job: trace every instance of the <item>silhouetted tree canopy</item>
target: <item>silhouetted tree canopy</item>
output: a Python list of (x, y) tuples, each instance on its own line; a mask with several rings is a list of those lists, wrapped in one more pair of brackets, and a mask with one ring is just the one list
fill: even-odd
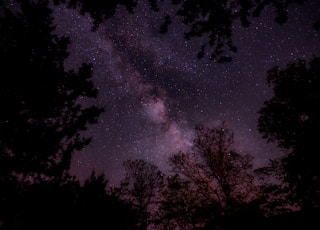
[(0, 118), (0, 176), (18, 175), (27, 177), (46, 176), (54, 176), (61, 177), (69, 168), (71, 157), (74, 151), (81, 149), (90, 142), (90, 138), (83, 137), (80, 132), (86, 129), (88, 124), (93, 124), (97, 122), (97, 117), (104, 110), (95, 106), (86, 107), (81, 104), (80, 100), (84, 98), (95, 98), (98, 93), (90, 79), (92, 70), (92, 64), (84, 64), (76, 71), (64, 71), (64, 61), (68, 56), (67, 50), (69, 43), (69, 39), (65, 37), (59, 37), (53, 33), (54, 27), (52, 23), (51, 9), (47, 7), (48, 1), (22, 1), (15, 8), (5, 5), (1, 7), (0, 24), (0, 74), (0, 105), (1, 109)]
[[(307, 0), (265, 0), (261, 1), (251, 0), (238, 0), (234, 1), (216, 0), (202, 0), (198, 1), (190, 0), (167, 0), (178, 10), (172, 15), (164, 15), (162, 24), (158, 30), (162, 33), (166, 33), (169, 26), (176, 17), (181, 17), (184, 24), (188, 26), (189, 30), (184, 32), (184, 39), (190, 39), (196, 37), (205, 37), (204, 41), (197, 56), (199, 58), (206, 56), (219, 62), (230, 62), (232, 59), (232, 53), (236, 53), (237, 49), (232, 40), (233, 26), (235, 21), (240, 21), (243, 27), (248, 27), (253, 19), (260, 16), (261, 12), (269, 5), (274, 9), (276, 15), (274, 20), (281, 25), (287, 21), (287, 10), (289, 5), (293, 3), (299, 3), (301, 4)], [(79, 9), (82, 14), (89, 13), (94, 20), (93, 30), (95, 30), (103, 20), (110, 18), (115, 13), (117, 5), (124, 5), (131, 14), (139, 1), (135, 0), (114, 0), (110, 1), (88, 0), (73, 0), (69, 1), (61, 0), (54, 0), (55, 4), (66, 2), (69, 7)], [(157, 11), (161, 8), (160, 3), (166, 2), (163, 0), (148, 0), (151, 9)]]
[(81, 149), (90, 142), (90, 138), (86, 138), (81, 135), (81, 131), (86, 129), (88, 125), (96, 123), (99, 115), (103, 110), (95, 106), (85, 106), (81, 103), (82, 99), (97, 97), (97, 91), (90, 79), (93, 66), (85, 63), (76, 71), (64, 71), (64, 61), (68, 56), (69, 39), (65, 37), (59, 37), (53, 33), (54, 27), (52, 20), (51, 11), (48, 7), (48, 1), (30, 1), (24, 0), (15, 3), (0, 1), (0, 125), (0, 229), (10, 230), (15, 229), (29, 230), (56, 229), (129, 229), (134, 227), (135, 214), (130, 205), (121, 201), (116, 197), (106, 192), (106, 180), (103, 175), (96, 177), (94, 173), (87, 179), (82, 187), (78, 180), (68, 174), (71, 158), (74, 152)]
[[(182, 179), (174, 178), (184, 181), (183, 184), (189, 183), (188, 187), (191, 191), (191, 195), (196, 194), (196, 200), (189, 204), (192, 208), (188, 211), (194, 215), (191, 219), (186, 218), (186, 220), (192, 220), (193, 222), (185, 223), (186, 226), (196, 226), (200, 227), (209, 220), (230, 216), (240, 211), (244, 207), (257, 198), (257, 189), (253, 182), (252, 157), (249, 155), (240, 154), (234, 150), (234, 141), (233, 132), (221, 124), (220, 126), (209, 128), (200, 126), (196, 128), (196, 137), (194, 140), (194, 151), (191, 153), (185, 153), (181, 152), (170, 157), (170, 163), (174, 172), (181, 176)], [(183, 192), (180, 187), (177, 194)], [(191, 196), (184, 192), (183, 196)]]
[[(160, 203), (159, 208), (158, 218), (156, 222), (159, 229), (181, 229), (188, 230), (195, 229), (198, 221), (198, 211), (200, 210), (201, 206), (199, 195), (196, 188), (190, 186), (191, 182), (183, 178), (179, 174), (175, 174), (175, 175), (167, 177), (167, 182), (165, 187), (162, 192), (162, 198)], [(203, 205), (202, 209), (206, 209), (206, 205)]]
[(145, 230), (148, 226), (152, 225), (155, 218), (156, 218), (157, 208), (159, 202), (159, 198), (161, 191), (164, 187), (163, 174), (158, 168), (157, 166), (144, 160), (138, 159), (136, 160), (128, 160), (123, 163), (126, 173), (125, 179), (122, 181), (120, 189), (120, 197), (125, 200), (128, 200), (132, 204), (134, 209), (138, 215), (137, 222), (137, 229)]
[(275, 142), (285, 152), (285, 156), (280, 159), (280, 165), (283, 170), (284, 181), (288, 183), (294, 200), (296, 202), (304, 208), (308, 208), (320, 205), (320, 174), (319, 159), (320, 149), (319, 144), (320, 114), (319, 110), (320, 104), (320, 58), (314, 57), (310, 61), (298, 60), (290, 63), (284, 68), (275, 67), (269, 71), (267, 79), (269, 85), (273, 90), (274, 96), (265, 102), (263, 108), (259, 111), (260, 115), (258, 125), (259, 130), (268, 141)]
[(110, 194), (106, 192), (107, 182), (103, 174), (96, 176), (94, 171), (89, 178), (85, 182), (83, 186), (79, 188), (79, 192), (76, 194), (78, 195), (75, 204), (75, 208), (74, 212), (77, 214), (76, 219), (78, 223), (79, 229), (115, 229), (113, 230), (122, 229), (134, 229), (135, 224), (138, 217), (137, 213), (133, 209), (132, 204), (127, 202), (121, 201), (117, 196)]
[[(211, 59), (217, 60), (219, 62), (229, 62), (233, 59), (231, 55), (237, 51), (237, 47), (233, 43), (232, 38), (234, 21), (240, 21), (243, 27), (248, 27), (254, 17), (259, 17), (262, 11), (269, 5), (275, 10), (276, 14), (275, 21), (280, 24), (287, 22), (287, 8), (290, 3), (301, 3), (305, 0), (266, 1), (244, 0), (229, 1), (219, 0), (206, 1), (180, 0), (172, 0), (172, 4), (179, 5), (177, 12), (174, 16), (167, 15), (161, 29), (162, 33), (166, 31), (168, 26), (172, 21), (173, 17), (178, 16), (183, 17), (183, 23), (189, 26), (190, 30), (184, 33), (184, 38), (189, 39), (195, 37), (204, 37), (208, 38), (204, 42), (198, 55), (199, 59), (206, 55)], [(209, 52), (206, 52), (206, 47), (209, 47)]]
[(66, 3), (68, 7), (79, 10), (81, 14), (85, 15), (83, 14), (89, 13), (92, 18), (94, 19), (93, 26), (93, 30), (96, 30), (101, 23), (105, 20), (108, 19), (114, 15), (116, 11), (116, 7), (120, 5), (121, 5), (125, 6), (128, 11), (128, 12), (133, 13), (133, 9), (137, 4), (137, 0), (110, 0), (106, 1), (94, 0), (68, 0), (70, 1), (62, 0), (53, 0), (54, 4), (65, 3)]
[(0, 229), (11, 230), (19, 229), (22, 230), (41, 230), (46, 229), (50, 230), (59, 229), (112, 229), (117, 230), (134, 229), (134, 225), (137, 217), (136, 213), (133, 211), (130, 204), (119, 200), (117, 197), (107, 193), (105, 187), (107, 182), (102, 175), (97, 176), (93, 173), (85, 182), (82, 186), (73, 177), (63, 182), (55, 180), (42, 181), (41, 183), (22, 183), (14, 178), (7, 178), (6, 183), (3, 179), (0, 184)]

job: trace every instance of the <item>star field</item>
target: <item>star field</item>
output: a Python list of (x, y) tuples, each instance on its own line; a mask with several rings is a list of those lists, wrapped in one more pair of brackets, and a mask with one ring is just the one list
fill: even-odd
[(102, 24), (96, 32), (91, 31), (92, 21), (88, 15), (80, 16), (77, 12), (60, 6), (55, 8), (54, 15), (57, 23), (56, 32), (60, 35), (69, 36), (71, 40), (70, 55), (65, 64), (67, 68), (76, 68), (83, 62), (92, 62), (94, 67), (93, 74), (94, 81), (99, 90), (98, 101), (82, 101), (82, 103), (95, 103), (104, 108), (105, 112), (100, 117), (98, 124), (90, 127), (85, 134), (92, 137), (92, 143), (84, 149), (74, 155), (71, 171), (81, 179), (85, 179), (90, 174), (92, 169), (106, 174), (111, 183), (118, 183), (123, 173), (122, 162), (127, 159), (141, 158), (153, 162), (163, 170), (167, 170), (167, 160), (170, 155), (179, 151), (188, 151), (192, 147), (193, 129), (196, 124), (213, 125), (225, 121), (227, 126), (235, 132), (236, 146), (239, 151), (251, 154), (257, 167), (263, 165), (270, 159), (281, 154), (275, 147), (263, 140), (257, 130), (257, 112), (272, 93), (265, 82), (267, 70), (276, 65), (283, 67), (290, 61), (299, 58), (307, 59), (320, 53), (320, 36), (312, 27), (312, 23), (320, 14), (320, 4), (313, 0), (302, 8), (295, 6), (289, 7), (289, 21), (284, 25), (278, 25), (273, 21), (274, 15), (272, 9), (267, 8), (260, 17), (253, 20), (249, 28), (243, 28), (237, 21), (234, 25), (233, 40), (238, 49), (231, 63), (220, 64), (206, 58), (198, 59), (196, 55), (200, 48), (200, 40), (205, 38), (188, 40), (182, 39), (185, 28), (177, 18), (166, 34), (159, 33), (163, 15), (174, 10), (171, 5), (163, 5), (159, 13), (152, 12), (143, 0), (131, 15), (124, 9), (119, 7), (115, 16)]

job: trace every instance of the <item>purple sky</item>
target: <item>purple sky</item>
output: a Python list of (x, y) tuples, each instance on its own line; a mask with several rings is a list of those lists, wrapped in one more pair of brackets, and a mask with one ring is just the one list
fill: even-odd
[[(257, 131), (257, 112), (272, 94), (266, 83), (266, 71), (276, 65), (283, 67), (290, 61), (298, 58), (307, 59), (320, 53), (320, 35), (311, 27), (312, 23), (320, 14), (320, 3), (311, 0), (307, 6), (289, 7), (289, 21), (283, 26), (274, 23), (273, 9), (266, 9), (260, 18), (254, 20), (248, 29), (242, 28), (237, 21), (234, 25), (234, 42), (239, 48), (230, 64), (219, 64), (207, 59), (197, 59), (196, 55), (202, 43), (196, 39), (188, 41), (183, 39), (184, 26), (179, 22), (179, 18), (170, 26), (167, 35), (158, 33), (162, 20), (163, 13), (172, 11), (169, 5), (164, 5), (158, 14), (151, 11), (145, 1), (141, 1), (131, 16), (123, 8), (119, 8), (115, 16), (102, 24), (96, 33), (91, 31), (92, 20), (87, 16), (80, 16), (78, 12), (60, 7), (55, 10), (57, 34), (71, 37), (70, 56), (66, 62), (66, 68), (76, 68), (83, 62), (92, 62), (94, 66), (94, 81), (99, 90), (98, 100), (93, 102), (105, 108), (105, 112), (100, 116), (99, 123), (89, 127), (86, 135), (92, 136), (92, 143), (86, 148), (74, 155), (71, 171), (84, 180), (94, 168), (99, 173), (105, 173), (111, 184), (117, 184), (122, 177), (123, 171), (122, 162), (127, 159), (141, 158), (154, 163), (163, 170), (167, 170), (167, 158), (180, 150), (187, 151), (192, 147), (193, 127), (198, 124), (215, 125), (226, 120), (226, 126), (235, 132), (235, 148), (242, 152), (251, 154), (257, 167), (264, 165), (272, 158), (281, 154), (274, 145), (266, 143)], [(92, 103), (92, 101), (83, 101), (83, 103)]]

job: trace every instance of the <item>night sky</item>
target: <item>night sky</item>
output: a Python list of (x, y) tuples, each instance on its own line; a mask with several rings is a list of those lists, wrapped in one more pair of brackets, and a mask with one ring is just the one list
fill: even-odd
[(57, 24), (56, 31), (59, 35), (70, 36), (71, 42), (69, 49), (70, 55), (66, 62), (66, 68), (78, 68), (82, 62), (92, 62), (94, 66), (93, 79), (99, 90), (98, 100), (93, 101), (80, 101), (84, 103), (94, 103), (106, 109), (100, 117), (98, 124), (90, 126), (84, 134), (93, 138), (91, 144), (81, 151), (76, 153), (72, 162), (71, 173), (77, 175), (82, 180), (88, 177), (93, 169), (98, 173), (105, 173), (111, 184), (117, 184), (123, 175), (123, 161), (127, 159), (144, 159), (157, 165), (165, 172), (168, 168), (167, 161), (169, 156), (180, 151), (189, 151), (192, 147), (194, 125), (200, 124), (211, 126), (219, 124), (224, 121), (227, 127), (235, 132), (235, 147), (239, 152), (251, 154), (254, 158), (254, 163), (257, 168), (282, 153), (272, 144), (267, 144), (257, 130), (258, 111), (272, 94), (266, 83), (267, 70), (275, 66), (285, 67), (288, 62), (298, 58), (308, 59), (315, 55), (320, 56), (320, 32), (313, 29), (312, 24), (320, 16), (320, 1), (314, 0), (303, 6), (289, 6), (289, 21), (282, 26), (275, 23), (273, 9), (268, 7), (260, 17), (253, 20), (249, 28), (243, 28), (238, 21), (234, 23), (233, 42), (239, 48), (231, 63), (221, 64), (210, 60), (205, 56), (202, 60), (196, 57), (204, 38), (185, 40), (182, 33), (187, 29), (177, 17), (165, 35), (158, 32), (164, 15), (175, 11), (170, 4), (162, 5), (159, 13), (153, 12), (145, 1), (141, 1), (133, 14), (129, 14), (124, 8), (119, 7), (115, 16), (100, 25), (96, 32), (91, 31), (92, 21), (88, 15), (82, 16), (77, 12), (60, 6), (55, 9), (54, 14)]

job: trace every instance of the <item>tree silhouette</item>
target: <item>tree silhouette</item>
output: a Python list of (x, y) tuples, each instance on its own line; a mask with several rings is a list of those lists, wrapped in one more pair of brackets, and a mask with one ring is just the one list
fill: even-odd
[(59, 37), (53, 33), (54, 28), (52, 21), (51, 10), (47, 7), (48, 1), (22, 1), (15, 8), (2, 4), (2, 11), (0, 19), (0, 31), (1, 35), (0, 42), (0, 70), (1, 74), (0, 81), (0, 104), (1, 108), (0, 121), (0, 176), (8, 176), (17, 175), (26, 179), (30, 177), (34, 180), (41, 177), (62, 177), (69, 168), (71, 158), (74, 151), (81, 149), (90, 142), (90, 138), (83, 137), (80, 132), (86, 129), (88, 124), (96, 123), (98, 115), (104, 110), (95, 106), (86, 107), (81, 104), (81, 98), (94, 98), (98, 95), (91, 79), (92, 64), (83, 64), (77, 72), (64, 70), (64, 61), (68, 55), (67, 48), (70, 40), (65, 37)]
[(270, 160), (268, 165), (257, 169), (255, 171), (256, 180), (258, 181), (259, 190), (260, 196), (259, 194), (260, 206), (261, 210), (263, 210), (264, 215), (268, 217), (274, 216), (281, 215), (285, 213), (291, 212), (292, 210), (297, 208), (288, 195), (289, 188), (287, 183), (284, 183), (283, 179), (285, 172), (279, 159)]
[[(224, 62), (230, 62), (232, 59), (232, 54), (236, 52), (237, 48), (233, 43), (232, 39), (233, 27), (235, 21), (240, 21), (243, 27), (248, 27), (253, 19), (260, 16), (261, 12), (268, 6), (272, 7), (276, 14), (275, 21), (280, 24), (287, 22), (287, 9), (290, 3), (302, 3), (307, 0), (279, 0), (267, 1), (245, 0), (228, 1), (220, 0), (211, 1), (177, 0), (167, 0), (178, 9), (171, 15), (164, 15), (162, 24), (158, 30), (162, 33), (166, 33), (169, 26), (176, 17), (181, 17), (183, 22), (190, 29), (184, 32), (184, 39), (190, 39), (196, 37), (205, 37), (203, 43), (197, 56), (199, 58), (206, 56), (221, 63)], [(103, 20), (107, 19), (113, 16), (118, 5), (124, 5), (131, 14), (139, 1), (131, 0), (127, 1), (121, 0), (104, 1), (94, 0), (90, 1), (84, 0), (72, 0), (66, 2), (69, 7), (78, 9), (82, 14), (89, 13), (94, 20), (93, 30), (95, 30)], [(165, 0), (148, 0), (151, 9), (155, 11), (159, 11), (159, 3)], [(63, 0), (53, 0), (57, 4), (67, 1)]]
[(121, 5), (125, 6), (128, 11), (128, 12), (133, 13), (133, 8), (137, 6), (137, 1), (135, 0), (110, 0), (106, 1), (92, 0), (72, 0), (68, 1), (64, 0), (53, 0), (54, 4), (66, 3), (69, 8), (78, 9), (82, 15), (89, 13), (92, 18), (94, 19), (93, 26), (92, 30), (96, 30), (101, 23), (105, 20), (108, 19), (114, 15), (116, 11), (116, 6)]
[(64, 61), (68, 56), (67, 48), (70, 40), (65, 37), (59, 37), (53, 33), (54, 27), (52, 20), (51, 11), (48, 7), (48, 0), (30, 1), (21, 1), (9, 2), (0, 1), (0, 102), (1, 109), (0, 118), (0, 229), (75, 229), (84, 227), (98, 229), (128, 229), (133, 228), (135, 214), (132, 210), (130, 205), (123, 202), (113, 195), (106, 192), (105, 187), (107, 182), (103, 175), (99, 176), (92, 175), (82, 186), (77, 179), (68, 174), (71, 158), (74, 152), (81, 149), (90, 142), (90, 138), (86, 138), (81, 135), (81, 131), (86, 129), (88, 125), (96, 123), (99, 115), (103, 110), (95, 106), (83, 106), (82, 100), (88, 98), (94, 98), (98, 95), (91, 79), (92, 64), (83, 64), (78, 71), (64, 71)]
[(74, 211), (77, 215), (75, 220), (78, 224), (79, 229), (124, 229), (134, 229), (136, 218), (138, 217), (136, 212), (132, 208), (131, 204), (120, 200), (116, 195), (110, 194), (106, 192), (107, 181), (103, 174), (96, 176), (94, 171), (89, 178), (85, 182), (83, 186), (79, 188), (79, 192), (76, 194), (78, 195), (75, 204), (75, 209)]
[(289, 63), (285, 69), (275, 67), (269, 71), (267, 79), (269, 86), (273, 89), (274, 95), (272, 98), (264, 103), (264, 107), (259, 111), (260, 115), (258, 125), (259, 130), (268, 141), (275, 142), (285, 153), (284, 157), (279, 159), (280, 165), (284, 171), (282, 175), (284, 180), (289, 185), (291, 198), (304, 209), (312, 207), (318, 207), (320, 203), (320, 182), (319, 153), (320, 151), (318, 133), (320, 126), (320, 114), (319, 110), (320, 102), (320, 58), (314, 57), (308, 62), (304, 60), (299, 60)]
[(233, 146), (234, 140), (233, 132), (227, 128), (223, 124), (220, 126), (212, 129), (203, 127), (196, 128), (197, 134), (195, 141), (196, 154), (200, 155), (204, 163), (200, 163), (206, 174), (210, 176), (212, 179), (216, 180), (221, 190), (218, 192), (224, 195), (219, 200), (224, 202), (224, 212), (229, 213), (229, 209), (233, 209), (233, 202), (237, 199), (244, 201), (248, 200), (254, 191), (252, 168), (252, 162), (253, 158), (249, 154), (243, 155), (237, 153)]
[(22, 184), (13, 178), (11, 178), (10, 183), (1, 183), (1, 204), (0, 211), (1, 229), (54, 229), (66, 227), (71, 227), (71, 223), (74, 223), (75, 218), (72, 218), (75, 210), (73, 208), (73, 203), (75, 199), (75, 195), (74, 191), (78, 188), (78, 184), (75, 180), (68, 183), (61, 184), (61, 182), (53, 181), (45, 181), (41, 183), (26, 183)]
[(1, 199), (0, 204), (0, 229), (18, 229), (25, 230), (32, 229), (37, 230), (46, 229), (50, 230), (59, 229), (124, 229), (133, 229), (137, 215), (132, 209), (131, 205), (120, 200), (111, 194), (107, 193), (105, 188), (107, 182), (103, 175), (97, 176), (93, 173), (82, 186), (74, 178), (70, 178), (62, 183), (60, 180), (50, 180), (39, 183), (21, 183), (13, 178), (5, 184), (1, 182), (1, 185), (0, 194)]
[(140, 159), (135, 160), (128, 160), (124, 162), (124, 167), (126, 171), (126, 175), (124, 180), (122, 182), (120, 190), (120, 197), (125, 200), (129, 200), (133, 205), (134, 210), (138, 213), (137, 227), (139, 229), (147, 229), (147, 227), (152, 225), (157, 213), (157, 206), (159, 201), (159, 197), (162, 189), (164, 185), (162, 172), (153, 164)]
[(210, 220), (233, 215), (241, 211), (243, 208), (256, 199), (256, 188), (253, 182), (252, 159), (249, 155), (241, 155), (234, 150), (233, 145), (233, 132), (226, 128), (224, 124), (213, 128), (199, 127), (196, 128), (197, 135), (194, 141), (194, 153), (178, 153), (169, 159), (175, 173), (177, 173), (187, 180), (193, 190), (197, 195), (198, 209), (195, 214), (201, 216), (196, 224), (199, 227)]
[(205, 210), (208, 206), (204, 199), (200, 199), (199, 194), (195, 186), (191, 186), (192, 183), (178, 174), (167, 177), (167, 183), (162, 193), (162, 197), (159, 208), (159, 214), (157, 224), (158, 229), (168, 230), (171, 229), (189, 230), (197, 228), (199, 222), (202, 222), (202, 218), (206, 218), (208, 214), (203, 215)]

